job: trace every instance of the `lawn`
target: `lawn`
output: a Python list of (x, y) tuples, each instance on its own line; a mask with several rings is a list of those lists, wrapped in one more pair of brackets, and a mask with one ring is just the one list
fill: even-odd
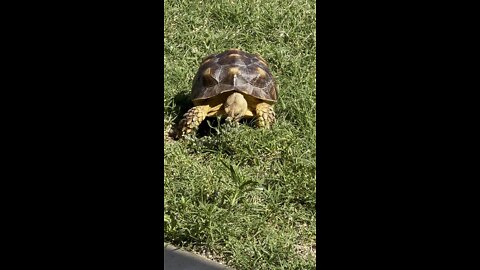
[[(165, 4), (164, 31), (164, 84), (165, 88), (164, 111), (164, 241), (223, 263), (237, 269), (315, 269), (316, 247), (316, 90), (316, 52), (315, 1), (284, 1), (276, 0), (254, 1), (216, 1), (166, 0)], [(213, 119), (203, 124), (198, 134), (175, 142), (167, 134), (192, 103), (188, 98), (193, 78), (202, 58), (210, 54), (221, 52), (230, 48), (238, 48), (251, 53), (259, 53), (269, 64), (279, 87), (279, 101), (275, 107), (277, 121), (271, 130), (256, 129), (248, 123), (233, 127)]]

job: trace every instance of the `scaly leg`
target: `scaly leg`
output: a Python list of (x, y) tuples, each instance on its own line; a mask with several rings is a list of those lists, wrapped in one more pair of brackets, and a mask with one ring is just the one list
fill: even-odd
[(256, 126), (260, 128), (270, 128), (271, 126), (275, 121), (275, 113), (273, 109), (273, 106), (267, 103), (262, 102), (262, 103), (257, 104), (256, 109), (256, 116), (255, 114), (256, 122)]
[(188, 134), (197, 129), (200, 124), (207, 116), (207, 115), (211, 109), (212, 108), (208, 105), (205, 105), (201, 106), (196, 106), (192, 108), (184, 114), (184, 117), (179, 123), (175, 137), (179, 138), (187, 134)]

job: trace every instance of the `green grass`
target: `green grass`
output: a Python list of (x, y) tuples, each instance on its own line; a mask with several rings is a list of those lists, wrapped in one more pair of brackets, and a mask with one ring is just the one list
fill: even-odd
[[(165, 206), (164, 211), (165, 241), (224, 263), (236, 269), (315, 269), (316, 213), (315, 209), (316, 184), (316, 117), (316, 69), (315, 1), (279, 1), (203, 1), (169, 0), (165, 2), (164, 55), (165, 76), (164, 123), (165, 134), (164, 177)], [(230, 48), (239, 48), (251, 53), (259, 53), (267, 60), (279, 86), (280, 98), (276, 106), (277, 122), (271, 130), (258, 130), (247, 124), (231, 127), (211, 120), (213, 128), (204, 123), (202, 136), (193, 136), (176, 142), (168, 138), (167, 133), (191, 104), (188, 100), (192, 80), (202, 58), (210, 54), (221, 52)]]

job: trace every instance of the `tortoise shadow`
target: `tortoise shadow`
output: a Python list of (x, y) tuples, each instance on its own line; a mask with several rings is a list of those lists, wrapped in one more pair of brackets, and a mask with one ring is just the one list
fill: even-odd
[[(218, 136), (219, 134), (220, 133), (216, 130), (219, 129), (223, 129), (228, 125), (229, 125), (224, 118), (208, 117), (200, 124), (196, 134), (196, 137), (200, 138), (206, 136)], [(248, 119), (244, 118), (239, 121), (239, 125), (246, 125), (251, 127), (255, 126), (254, 125), (251, 119)]]
[(189, 109), (193, 107), (193, 103), (191, 100), (189, 91), (182, 91), (174, 96), (174, 98), (169, 107), (170, 109), (166, 111), (166, 113), (177, 116), (174, 118), (174, 123), (175, 127), (179, 123), (183, 116)]

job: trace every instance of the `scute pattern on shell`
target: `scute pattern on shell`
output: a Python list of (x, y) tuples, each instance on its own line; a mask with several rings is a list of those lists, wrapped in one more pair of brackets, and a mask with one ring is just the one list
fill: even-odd
[(231, 49), (219, 54), (210, 55), (203, 60), (193, 82), (192, 95), (192, 100), (207, 99), (222, 93), (234, 90), (253, 96), (259, 99), (271, 102), (276, 102), (278, 95), (278, 91), (272, 74), (265, 61), (258, 55), (248, 53), (235, 49)]

